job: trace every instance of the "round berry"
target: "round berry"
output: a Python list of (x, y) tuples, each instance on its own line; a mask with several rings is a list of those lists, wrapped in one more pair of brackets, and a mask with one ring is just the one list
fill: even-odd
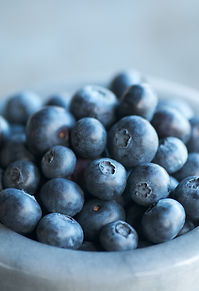
[(99, 235), (100, 242), (104, 249), (108, 251), (119, 251), (132, 250), (137, 248), (138, 242), (138, 237), (136, 232), (134, 228), (127, 223), (121, 220), (116, 221), (103, 226), (100, 232), (100, 237)]
[(159, 200), (168, 196), (169, 192), (170, 178), (165, 169), (158, 165), (151, 163), (143, 164), (133, 169), (128, 179), (127, 186), (129, 192), (134, 202), (141, 205), (146, 206), (150, 205)]
[(55, 145), (68, 145), (69, 141), (69, 130), (74, 124), (74, 119), (70, 113), (66, 111), (60, 107), (50, 106), (42, 109), (33, 114), (28, 121), (26, 128), (26, 134), (27, 142), (28, 146), (33, 153), (40, 155), (44, 153), (48, 150)]
[(185, 178), (181, 181), (172, 194), (172, 197), (178, 201), (182, 204), (188, 216), (194, 221), (199, 221), (199, 176), (193, 176)]
[(97, 160), (92, 161), (88, 166), (85, 171), (85, 181), (86, 187), (89, 193), (98, 198), (104, 200), (111, 200), (120, 197), (124, 190), (126, 185), (126, 181), (127, 177), (125, 168), (121, 164), (114, 160), (107, 158), (102, 158)]
[(175, 238), (182, 228), (185, 222), (185, 212), (183, 206), (178, 202), (173, 199), (168, 198), (166, 199), (162, 199), (158, 201), (156, 205), (146, 211), (143, 217), (142, 222), (142, 229), (144, 234), (148, 240), (154, 243), (159, 243), (167, 241)]
[(23, 190), (31, 194), (35, 194), (38, 188), (40, 180), (40, 173), (38, 168), (31, 161), (25, 160), (19, 160), (9, 164), (9, 165), (6, 169), (3, 176), (3, 183), (5, 188), (14, 188)]
[(36, 230), (37, 237), (40, 242), (54, 246), (71, 249), (78, 249), (81, 245), (83, 241), (83, 232), (81, 226), (72, 217), (68, 216), (58, 213), (52, 213), (43, 217), (40, 221)]
[(34, 113), (41, 109), (42, 105), (42, 102), (39, 96), (33, 92), (24, 91), (10, 97), (7, 102), (5, 108), (5, 114), (7, 119), (12, 123), (25, 124), (30, 116)]
[(40, 192), (40, 198), (45, 208), (50, 212), (58, 212), (62, 214), (73, 216), (77, 214), (82, 209), (84, 202), (84, 194), (80, 187), (75, 183), (69, 180), (62, 178), (55, 178), (50, 180), (44, 184), (43, 185)]
[(19, 233), (25, 234), (30, 233), (34, 230), (42, 215), (41, 209), (34, 197), (21, 190), (13, 188), (8, 188), (0, 191), (0, 221), (6, 226)]
[(75, 93), (72, 99), (70, 109), (73, 115), (78, 119), (85, 117), (93, 117), (101, 121), (104, 126), (110, 126), (115, 119), (115, 111), (117, 103), (117, 99), (115, 95), (109, 90), (100, 86), (95, 86), (87, 85)]
[(94, 159), (100, 156), (104, 150), (106, 145), (106, 142), (107, 134), (105, 129), (101, 122), (94, 118), (87, 117), (81, 119), (76, 123), (71, 132), (71, 143), (74, 150), (80, 157), (88, 159)]
[(149, 120), (151, 120), (155, 111), (158, 99), (155, 93), (152, 89), (148, 84), (144, 83), (144, 84), (133, 85), (127, 89), (121, 99), (118, 109), (118, 113), (119, 117), (123, 117), (131, 115), (138, 115)]
[(65, 177), (69, 176), (74, 172), (76, 164), (76, 157), (72, 150), (66, 147), (57, 145), (57, 146), (52, 147), (49, 151), (45, 153), (42, 159), (41, 164), (42, 171), (45, 177), (50, 179), (52, 178)]
[(157, 151), (159, 142), (157, 134), (155, 130), (148, 121), (141, 117), (137, 116), (129, 116), (123, 118), (119, 121), (113, 125), (108, 134), (108, 147), (111, 157), (124, 165), (125, 167), (130, 168), (134, 167), (142, 163), (150, 162), (154, 157)]
[(110, 89), (116, 94), (119, 99), (129, 87), (135, 84), (138, 84), (144, 80), (144, 79), (140, 72), (139, 72), (135, 70), (128, 70), (120, 72), (112, 79), (110, 86)]
[(184, 143), (179, 139), (175, 137), (168, 137), (160, 141), (160, 144), (158, 150), (154, 159), (153, 162), (156, 163), (165, 168), (168, 173), (173, 173), (181, 169), (187, 160), (188, 156), (188, 152), (186, 147)]
[(191, 131), (191, 127), (189, 122), (180, 112), (173, 108), (169, 107), (165, 107), (156, 111), (154, 115), (152, 120), (152, 124), (156, 130), (160, 138), (164, 138), (169, 136), (173, 136), (178, 138), (182, 140), (185, 144), (187, 142), (190, 136)]

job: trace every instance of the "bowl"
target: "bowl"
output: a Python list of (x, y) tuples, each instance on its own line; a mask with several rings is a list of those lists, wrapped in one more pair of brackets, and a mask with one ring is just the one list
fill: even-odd
[[(182, 236), (178, 237), (171, 241), (131, 251), (119, 252), (92, 252), (78, 251), (58, 248), (39, 243), (14, 232), (0, 224), (0, 290), (31, 291), (94, 291), (167, 291), (198, 291), (199, 287), (199, 227)], [(170, 82), (154, 78), (148, 79), (157, 91), (160, 98), (171, 98), (178, 97), (188, 101), (195, 111), (199, 110), (199, 92), (195, 90)], [(70, 92), (80, 87), (84, 83), (65, 86)]]

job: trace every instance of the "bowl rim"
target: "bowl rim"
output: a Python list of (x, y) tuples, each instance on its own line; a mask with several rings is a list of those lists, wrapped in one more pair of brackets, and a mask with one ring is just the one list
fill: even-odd
[[(150, 279), (160, 277), (168, 273), (173, 279), (176, 270), (183, 270), (189, 266), (196, 266), (199, 262), (199, 227), (182, 236), (178, 237), (173, 240), (160, 244), (138, 249), (132, 251), (116, 252), (89, 252), (63, 249), (43, 244), (32, 240), (14, 232), (1, 224), (0, 225), (0, 239), (1, 243), (0, 254), (0, 278), (3, 270), (9, 271), (13, 275), (20, 274), (22, 282), (25, 277), (37, 278), (42, 286), (43, 282), (54, 288), (58, 283), (60, 288), (57, 290), (65, 290), (67, 284), (67, 290), (80, 290), (76, 286), (78, 280), (78, 286), (82, 286), (82, 290), (93, 290), (102, 286), (107, 286), (107, 290), (117, 290), (126, 284), (126, 290), (132, 290), (130, 286), (138, 284), (136, 291), (141, 289), (143, 278)], [(161, 98), (169, 98), (178, 97), (188, 101), (192, 104), (194, 110), (199, 104), (199, 92), (182, 85), (160, 79), (149, 77), (148, 80), (157, 91)], [(65, 84), (65, 88), (77, 89), (87, 82), (81, 82), (80, 86)], [(58, 89), (62, 87), (56, 85)]]

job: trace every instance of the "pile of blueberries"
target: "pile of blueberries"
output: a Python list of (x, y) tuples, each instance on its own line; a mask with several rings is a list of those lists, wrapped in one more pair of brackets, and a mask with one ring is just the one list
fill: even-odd
[(16, 232), (43, 243), (63, 248), (93, 251), (122, 251), (164, 242), (186, 233), (198, 225), (199, 219), (199, 117), (195, 117), (189, 105), (181, 99), (159, 100), (152, 87), (142, 75), (136, 71), (124, 71), (114, 77), (107, 88), (97, 85), (86, 85), (72, 96), (61, 94), (50, 96), (45, 104), (36, 93), (22, 92), (7, 99), (0, 119), (0, 222)]

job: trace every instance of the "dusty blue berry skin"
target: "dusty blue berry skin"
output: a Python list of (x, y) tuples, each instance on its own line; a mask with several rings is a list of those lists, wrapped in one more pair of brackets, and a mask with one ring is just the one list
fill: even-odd
[(34, 161), (34, 157), (32, 153), (27, 149), (26, 145), (26, 141), (25, 134), (21, 133), (23, 134), (15, 134), (11, 137), (9, 139), (3, 146), (0, 151), (0, 165), (4, 168), (6, 168), (9, 164), (18, 160), (27, 160)]
[(133, 201), (140, 205), (147, 206), (151, 205), (159, 200), (168, 196), (169, 192), (170, 179), (168, 174), (165, 169), (158, 165), (153, 163), (148, 163), (135, 167), (137, 168), (133, 169), (128, 179), (127, 186), (129, 192)]
[(168, 137), (166, 138), (161, 140), (160, 143), (158, 150), (154, 159), (153, 162), (156, 163), (165, 168), (168, 173), (171, 174), (181, 169), (187, 160), (188, 156), (188, 152), (186, 147), (184, 143), (179, 139), (175, 137)]
[(172, 197), (178, 201), (182, 204), (185, 210), (187, 215), (194, 221), (199, 221), (199, 176), (191, 176), (182, 180), (176, 188), (172, 194)]
[(106, 251), (119, 251), (132, 250), (137, 248), (138, 242), (138, 237), (137, 233), (133, 227), (124, 221), (120, 220), (113, 222), (106, 225), (102, 227), (99, 237), (100, 241), (101, 244)]
[(175, 174), (174, 172), (174, 177), (179, 181), (180, 181), (184, 179), (189, 176), (199, 176), (199, 153), (190, 153), (186, 162), (182, 168), (178, 171)]
[(3, 176), (3, 183), (5, 188), (14, 188), (23, 190), (26, 192), (30, 194), (35, 194), (38, 188), (40, 180), (40, 172), (36, 165), (31, 162), (32, 161), (23, 160), (19, 160), (9, 164), (9, 165), (6, 169)]
[(191, 131), (191, 127), (189, 122), (187, 118), (183, 116), (180, 112), (173, 108), (169, 107), (165, 107), (156, 111), (151, 122), (154, 127), (156, 130), (160, 138), (164, 138), (169, 136), (173, 136), (178, 138), (182, 140), (185, 143), (189, 140)]
[(99, 120), (105, 127), (111, 125), (115, 119), (115, 111), (117, 103), (117, 99), (114, 93), (107, 89), (100, 86), (94, 85), (87, 85), (75, 93), (71, 101), (70, 110), (75, 117), (79, 119), (86, 117), (93, 117)]
[(145, 213), (142, 220), (142, 230), (146, 238), (150, 241), (154, 243), (159, 243), (174, 239), (183, 227), (185, 222), (185, 217), (186, 217), (184, 209), (182, 205), (177, 201), (173, 199), (167, 198), (165, 199), (160, 199), (154, 207), (148, 209)]
[(137, 84), (132, 86), (127, 89), (122, 97), (120, 103), (118, 107), (118, 115), (120, 118), (131, 115), (136, 115), (141, 116), (147, 120), (151, 120), (155, 111), (157, 104), (158, 100), (156, 95), (154, 91), (152, 89), (149, 84), (145, 83), (141, 84)]
[(85, 175), (84, 175), (86, 187), (89, 193), (94, 196), (100, 199), (105, 200), (109, 200), (116, 199), (121, 196), (126, 186), (127, 175), (125, 169), (123, 165), (114, 160), (107, 158), (102, 158), (93, 161), (88, 165), (85, 171)]
[(80, 157), (88, 159), (94, 159), (99, 157), (105, 149), (106, 146), (107, 134), (105, 129), (101, 122), (94, 118), (88, 117), (80, 119), (77, 123), (76, 123), (71, 132), (71, 143), (72, 147), (74, 150)]
[(59, 213), (52, 213), (43, 217), (40, 221), (38, 225), (36, 230), (37, 238), (40, 242), (54, 246), (62, 248), (77, 249), (81, 246), (84, 237), (82, 228), (76, 220), (69, 216), (64, 215)]
[(140, 72), (139, 72), (135, 70), (128, 70), (120, 72), (116, 75), (115, 75), (110, 84), (110, 89), (115, 93), (118, 98), (120, 98), (129, 87), (135, 84), (139, 84), (140, 82), (144, 81), (144, 79)]
[(80, 212), (83, 206), (84, 202), (84, 194), (80, 187), (75, 183), (69, 180), (62, 178), (56, 178), (50, 180), (43, 185), (40, 192), (40, 198), (44, 207), (50, 212), (56, 212), (67, 215), (73, 216)]
[(192, 230), (196, 227), (195, 226), (193, 222), (193, 221), (188, 218), (186, 218), (185, 223), (183, 227), (179, 233), (178, 232), (178, 236), (179, 236), (183, 235)]
[(75, 121), (72, 115), (68, 112), (64, 110), (64, 108), (52, 106), (42, 108), (30, 117), (27, 123), (26, 128), (26, 137), (28, 146), (31, 151), (35, 154), (40, 155), (45, 153), (50, 148), (55, 145), (63, 145), (67, 146), (69, 141), (69, 129), (74, 126)]
[(187, 144), (187, 149), (188, 147), (189, 152), (199, 152), (199, 116), (197, 116), (195, 117), (190, 120), (191, 128), (191, 135), (189, 140)]
[(0, 191), (0, 220), (4, 225), (17, 232), (23, 234), (30, 233), (34, 230), (42, 215), (41, 209), (38, 203), (33, 196), (31, 196), (22, 190), (20, 190), (13, 188), (8, 188)]
[(51, 179), (51, 178), (66, 177), (70, 176), (74, 172), (76, 164), (76, 157), (72, 150), (66, 147), (57, 145), (53, 147), (47, 152), (44, 155), (41, 162), (42, 173), (43, 173), (45, 177)]
[(170, 193), (175, 190), (176, 186), (177, 187), (179, 183), (173, 176), (170, 176), (169, 192)]
[(10, 132), (10, 126), (7, 121), (3, 116), (0, 116), (0, 146), (2, 146), (5, 141), (9, 138)]
[(111, 222), (118, 220), (125, 220), (125, 212), (122, 206), (115, 201), (114, 200), (110, 201), (105, 201), (96, 199), (92, 199), (94, 200), (87, 201), (84, 206), (81, 212), (77, 215), (77, 220), (83, 228), (86, 240), (98, 240), (99, 230), (100, 232), (101, 227)]
[(40, 98), (37, 94), (33, 92), (24, 91), (10, 97), (7, 102), (5, 108), (5, 115), (9, 122), (14, 123), (21, 124), (25, 124), (30, 116), (42, 108), (42, 102)]
[(123, 118), (112, 126), (108, 133), (108, 149), (110, 154), (112, 158), (123, 164), (127, 168), (131, 168), (136, 166), (142, 163), (151, 162), (155, 155), (157, 151), (159, 142), (157, 134), (155, 130), (148, 121), (141, 117), (137, 116), (129, 116)]
[(59, 94), (55, 94), (49, 97), (46, 103), (47, 106), (58, 106), (64, 108), (65, 110), (69, 110), (70, 106), (70, 101), (71, 103), (72, 96), (68, 95), (70, 94), (62, 93), (57, 93)]
[(162, 109), (166, 107), (170, 107), (173, 108), (178, 111), (189, 120), (190, 119), (194, 116), (194, 113), (192, 109), (189, 104), (185, 101), (181, 99), (177, 98), (173, 98), (175, 99), (164, 99), (159, 101), (157, 108), (157, 110)]

